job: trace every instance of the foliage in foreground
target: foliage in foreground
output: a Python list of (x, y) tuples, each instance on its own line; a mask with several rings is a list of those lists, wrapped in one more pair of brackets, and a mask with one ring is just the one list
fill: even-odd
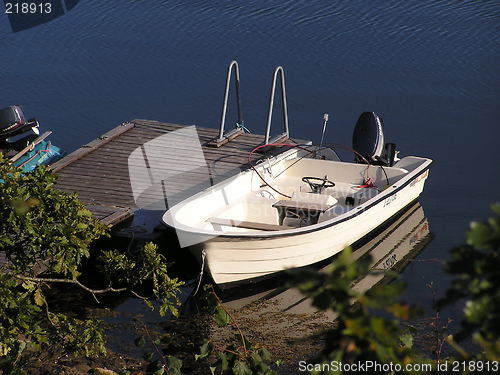
[[(485, 222), (472, 222), (466, 236), (467, 244), (453, 248), (450, 252), (451, 257), (446, 264), (446, 271), (456, 277), (448, 291), (445, 299), (441, 301), (441, 305), (449, 304), (461, 299), (466, 299), (462, 324), (463, 329), (455, 338), (459, 340), (472, 335), (473, 340), (482, 348), (483, 353), (479, 355), (478, 359), (500, 360), (500, 231), (500, 204), (496, 203), (491, 206), (494, 215)], [(449, 337), (448, 341), (457, 351), (463, 359), (470, 359), (471, 356), (458, 346), (453, 337)]]
[(262, 345), (250, 342), (240, 328), (237, 322), (223, 305), (210, 284), (205, 289), (207, 300), (207, 307), (215, 322), (219, 327), (230, 326), (233, 331), (233, 340), (226, 347), (219, 347), (209, 340), (206, 340), (200, 348), (200, 354), (195, 355), (195, 361), (206, 359), (211, 356), (215, 358), (209, 367), (212, 375), (218, 374), (223, 375), (275, 375), (276, 373), (271, 369), (272, 359), (271, 353)]
[[(405, 332), (398, 322), (413, 317), (415, 310), (407, 305), (397, 302), (404, 285), (400, 283), (374, 287), (364, 293), (357, 292), (351, 287), (354, 281), (369, 271), (370, 258), (354, 262), (351, 256), (351, 250), (347, 247), (324, 274), (311, 270), (295, 271), (291, 272), (294, 282), (301, 292), (312, 300), (312, 304), (320, 310), (330, 310), (337, 315), (338, 326), (325, 332), (325, 347), (315, 361), (319, 365), (313, 369), (330, 369), (325, 371), (312, 371), (312, 373), (328, 373), (343, 374), (342, 370), (337, 371), (322, 365), (337, 361), (345, 364), (364, 363), (371, 361), (383, 364), (401, 365), (402, 373), (420, 373), (416, 371), (405, 371), (405, 364), (430, 364), (434, 370), (441, 358), (426, 358), (412, 347), (413, 337), (411, 332)], [(450, 250), (451, 259), (446, 262), (446, 270), (455, 277), (440, 306), (446, 305), (461, 300), (466, 300), (463, 316), (463, 328), (456, 336), (457, 340), (472, 336), (475, 343), (479, 345), (481, 351), (476, 354), (467, 353), (450, 334), (446, 340), (455, 354), (443, 361), (470, 361), (461, 364), (460, 373), (472, 373), (489, 360), (492, 367), (498, 368), (500, 359), (500, 268), (500, 204), (496, 204), (491, 207), (495, 215), (484, 223), (473, 222), (466, 236), (467, 244)]]
[(62, 313), (52, 313), (46, 298), (46, 291), (54, 284), (69, 284), (87, 291), (97, 300), (97, 296), (112, 292), (122, 292), (129, 291), (141, 298), (153, 309), (149, 298), (140, 296), (135, 290), (152, 283), (152, 295), (160, 302), (159, 313), (164, 316), (169, 311), (176, 316), (179, 302), (177, 296), (181, 282), (168, 276), (166, 260), (154, 244), (147, 244), (140, 255), (133, 259), (117, 251), (103, 251), (100, 257), (107, 284), (99, 289), (91, 288), (81, 282), (81, 266), (83, 261), (90, 257), (90, 244), (97, 239), (108, 235), (109, 228), (96, 220), (78, 199), (76, 195), (59, 191), (54, 188), (56, 177), (43, 166), (30, 173), (23, 174), (0, 154), (0, 247), (0, 251), (4, 252), (10, 264), (0, 267), (0, 368), (12, 373), (19, 367), (26, 348), (32, 352), (52, 342), (58, 342), (70, 353), (94, 356), (105, 353), (105, 337), (101, 322), (96, 320), (81, 320)]
[[(435, 371), (439, 362), (466, 361), (460, 363), (460, 373), (473, 373), (489, 363), (493, 370), (500, 359), (500, 253), (500, 203), (491, 206), (495, 216), (483, 223), (473, 223), (466, 236), (467, 244), (450, 250), (451, 259), (446, 262), (446, 270), (455, 277), (445, 297), (441, 302), (441, 306), (465, 299), (463, 330), (456, 335), (457, 339), (471, 336), (482, 350), (476, 354), (467, 353), (455, 340), (453, 336), (448, 336), (446, 341), (454, 351), (453, 357), (443, 358), (428, 358), (413, 346), (413, 332), (401, 326), (401, 321), (414, 318), (419, 310), (399, 301), (404, 284), (398, 281), (387, 285), (376, 285), (364, 293), (356, 291), (353, 287), (354, 281), (370, 272), (371, 258), (366, 257), (354, 262), (350, 248), (345, 249), (327, 271), (322, 273), (312, 270), (291, 271), (292, 285), (297, 287), (305, 296), (309, 297), (316, 308), (323, 311), (331, 310), (337, 317), (337, 326), (322, 333), (325, 345), (313, 364), (311, 374), (327, 373), (332, 374), (352, 373), (348, 370), (334, 369), (331, 365), (332, 361), (345, 364), (374, 363), (391, 365), (391, 369), (382, 373), (429, 373), (424, 365), (431, 366)], [(273, 374), (269, 366), (271, 359), (265, 348), (251, 345), (212, 290), (210, 297), (214, 320), (220, 325), (232, 324), (235, 331), (235, 342), (226, 348), (218, 348), (206, 340), (197, 359), (207, 358), (211, 355), (216, 357), (211, 373), (230, 374)]]
[[(361, 276), (369, 272), (371, 260), (369, 256), (353, 262), (351, 255), (351, 248), (346, 248), (324, 273), (308, 269), (290, 272), (293, 282), (303, 294), (311, 299), (313, 305), (323, 312), (329, 310), (337, 316), (337, 325), (324, 333), (325, 347), (316, 360), (318, 364), (334, 361), (350, 364), (358, 362), (374, 361), (382, 364), (391, 362), (402, 367), (409, 363), (422, 363), (422, 359), (413, 347), (411, 334), (402, 330), (399, 323), (401, 319), (406, 320), (414, 316), (417, 312), (415, 308), (403, 303), (398, 302), (397, 298), (404, 288), (403, 283), (394, 283), (383, 286), (376, 286), (364, 293), (356, 291), (352, 286), (353, 282)], [(320, 371), (311, 373), (324, 373)]]

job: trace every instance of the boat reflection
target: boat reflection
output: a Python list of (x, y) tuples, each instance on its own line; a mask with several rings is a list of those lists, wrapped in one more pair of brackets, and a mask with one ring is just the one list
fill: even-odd
[[(416, 202), (408, 208), (377, 233), (372, 235), (369, 239), (353, 244), (353, 257), (357, 260), (368, 255), (372, 256), (372, 266), (370, 272), (355, 283), (353, 287), (361, 293), (380, 283), (389, 282), (391, 278), (385, 271), (391, 270), (400, 273), (408, 264), (432, 239), (432, 235), (429, 229), (429, 225), (423, 209), (420, 203)], [(266, 309), (271, 309), (275, 312), (295, 314), (310, 314), (317, 311), (304, 296), (295, 288), (289, 289), (275, 285), (284, 284), (285, 280), (281, 277), (271, 279), (258, 283), (221, 291), (221, 297), (226, 307), (233, 309), (239, 309), (244, 308), (257, 301), (266, 301)], [(321, 272), (331, 263), (335, 258), (317, 265)]]

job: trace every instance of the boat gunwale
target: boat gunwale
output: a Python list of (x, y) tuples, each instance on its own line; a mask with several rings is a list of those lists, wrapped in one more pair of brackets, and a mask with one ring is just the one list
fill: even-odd
[[(211, 240), (217, 241), (217, 238), (228, 239), (228, 238), (235, 239), (241, 238), (241, 240), (255, 239), (260, 238), (265, 239), (294, 236), (311, 233), (331, 227), (352, 219), (357, 216), (363, 213), (405, 188), (413, 181), (430, 169), (433, 160), (429, 158), (417, 157), (423, 159), (423, 163), (419, 166), (397, 181), (392, 184), (392, 189), (387, 188), (369, 200), (344, 214), (334, 218), (315, 224), (304, 227), (275, 231), (237, 232), (230, 232), (222, 233), (222, 232), (197, 229), (183, 224), (176, 226), (170, 224), (165, 221), (165, 217), (170, 210), (165, 213), (162, 218), (162, 222), (166, 225), (182, 232), (214, 237)], [(199, 195), (203, 195), (206, 190), (197, 194), (186, 201), (190, 201)], [(250, 169), (244, 172), (250, 172)], [(343, 216), (349, 213), (351, 214)], [(232, 177), (237, 178), (238, 176)]]

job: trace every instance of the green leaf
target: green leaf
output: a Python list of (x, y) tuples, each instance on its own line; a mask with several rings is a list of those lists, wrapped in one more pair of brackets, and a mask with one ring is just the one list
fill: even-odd
[(472, 228), (467, 232), (467, 243), (472, 246), (479, 248), (481, 248), (488, 243), (488, 241), (491, 237), (492, 234), (491, 227), (483, 223), (477, 222), (472, 222), (470, 227)]
[(252, 352), (250, 356), (250, 357), (252, 365), (256, 367), (263, 363), (263, 361), (261, 357), (258, 353), (258, 352)]
[(232, 369), (234, 375), (252, 375), (252, 372), (245, 362), (240, 361), (236, 360), (234, 365)]
[(205, 358), (211, 353), (213, 346), (209, 340), (207, 338), (202, 345), (200, 347), (200, 354), (196, 354), (195, 356), (195, 360), (201, 359)]
[(466, 302), (464, 309), (464, 313), (466, 320), (472, 323), (479, 324), (489, 311), (488, 307), (490, 300), (488, 296), (478, 300), (470, 300)]
[(34, 294), (34, 300), (35, 304), (39, 306), (43, 306), (45, 302), (45, 300), (40, 288), (37, 288)]
[(228, 370), (229, 368), (229, 363), (228, 356), (223, 352), (219, 352), (219, 357), (221, 364), (221, 371), (224, 372)]
[(213, 318), (216, 323), (220, 327), (226, 326), (231, 320), (229, 315), (227, 313), (221, 306), (217, 306)]
[(260, 356), (261, 356), (264, 361), (271, 361), (272, 357), (271, 353), (265, 348), (261, 348), (259, 351)]
[(180, 370), (182, 367), (182, 361), (179, 359), (173, 356), (169, 356), (171, 355), (167, 356), (167, 363), (170, 369), (174, 370), (174, 372), (177, 371), (180, 375)]
[(9, 345), (5, 344), (4, 344), (0, 342), (0, 357), (7, 356), (11, 350), (11, 347)]
[(142, 336), (137, 338), (134, 341), (135, 345), (139, 347), (144, 347), (145, 343), (145, 338)]
[(498, 215), (500, 215), (500, 202), (496, 202), (491, 205), (491, 210)]
[(404, 347), (411, 348), (412, 348), (413, 344), (413, 337), (412, 335), (408, 333), (400, 336), (400, 340), (404, 346)]
[(20, 341), (18, 346), (17, 353), (15, 358), (15, 362), (16, 362), (20, 359), (21, 355), (24, 351), (27, 345), (25, 341)]
[(25, 281), (21, 284), (24, 289), (31, 291), (35, 288), (36, 284), (34, 282), (30, 281)]

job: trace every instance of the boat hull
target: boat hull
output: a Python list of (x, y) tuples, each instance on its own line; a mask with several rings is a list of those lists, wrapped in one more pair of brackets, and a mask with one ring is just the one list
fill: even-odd
[[(337, 221), (320, 229), (307, 232), (285, 234), (277, 236), (247, 236), (230, 235), (232, 236), (206, 237), (202, 233), (196, 241), (203, 245), (190, 248), (193, 254), (200, 262), (204, 261), (209, 273), (215, 282), (221, 285), (251, 279), (258, 278), (288, 269), (306, 266), (326, 259), (336, 254), (346, 247), (359, 240), (380, 226), (418, 198), (423, 189), (428, 173), (427, 168), (409, 183), (390, 194), (368, 206), (360, 208), (341, 221)], [(196, 233), (190, 232), (189, 236), (196, 236)], [(204, 250), (205, 257), (201, 256)]]

